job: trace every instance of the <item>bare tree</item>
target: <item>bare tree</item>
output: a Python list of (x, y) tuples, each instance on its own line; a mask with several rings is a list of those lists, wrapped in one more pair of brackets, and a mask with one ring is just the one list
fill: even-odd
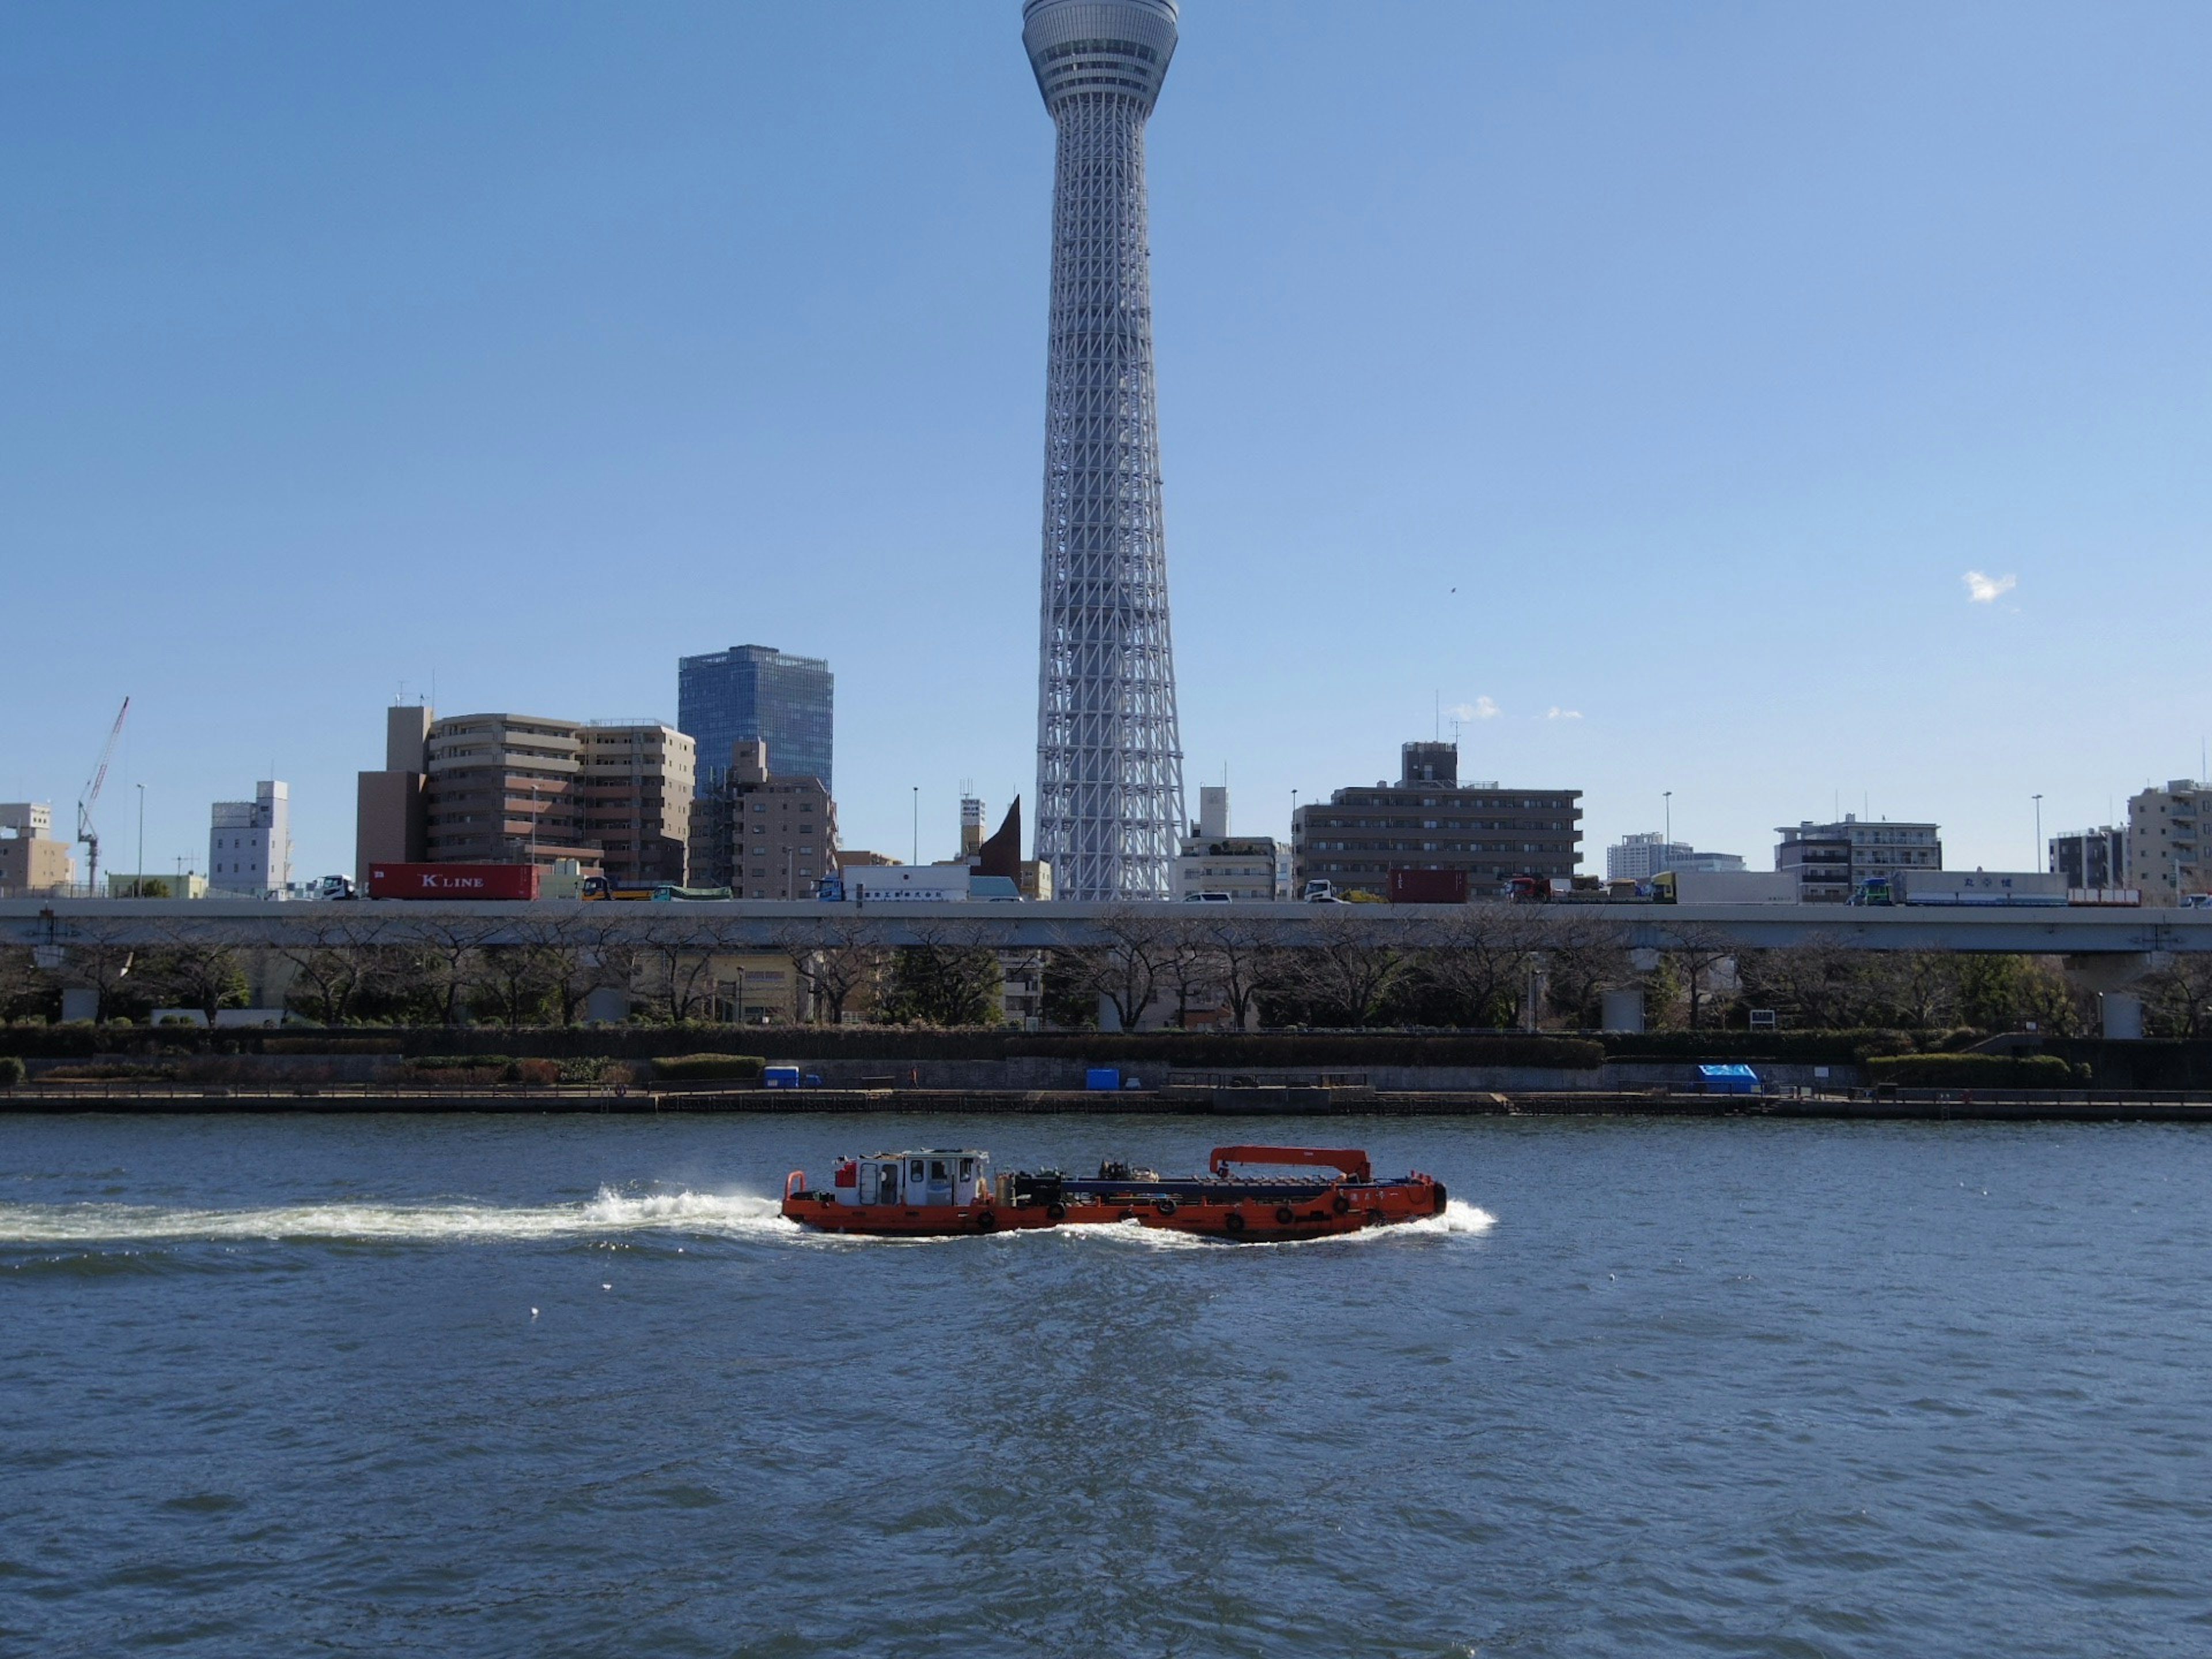
[[(371, 915), (346, 915), (319, 920), (304, 940), (277, 947), (281, 957), (292, 964), (305, 988), (293, 995), (318, 1022), (325, 1025), (345, 1024), (381, 961), (375, 947), (386, 927), (383, 919)], [(359, 907), (341, 906), (335, 908), (349, 911)]]
[(629, 987), (635, 975), (635, 953), (609, 913), (622, 908), (598, 903), (528, 920), (514, 930), (517, 939), (534, 948), (544, 977), (544, 995), (564, 1027), (575, 1024), (579, 1012), (593, 992), (606, 987)]
[(2176, 952), (2168, 965), (2143, 981), (2142, 988), (2160, 1028), (2167, 1036), (2194, 1040), (2212, 1033), (2212, 955), (2191, 952)]
[(1216, 1006), (1209, 1000), (1218, 993), (1218, 976), (1214, 957), (1204, 925), (1185, 915), (1171, 921), (1160, 975), (1173, 989), (1176, 1000), (1175, 1027), (1187, 1029), (1193, 1009), (1203, 1002), (1209, 1007)]
[(1947, 952), (1924, 951), (1906, 952), (1875, 952), (1865, 975), (1869, 994), (1883, 1020), (1915, 1030), (1951, 1024), (1957, 1015), (1958, 986), (1954, 957)]
[(1704, 1006), (1724, 966), (1730, 962), (1738, 947), (1725, 932), (1705, 923), (1689, 923), (1668, 928), (1672, 941), (1667, 951), (1682, 976), (1688, 1004), (1689, 1023), (1692, 1030), (1702, 1027)]
[(472, 977), (473, 987), (495, 1006), (501, 1024), (512, 1029), (532, 1023), (532, 1016), (541, 1014), (566, 966), (562, 952), (538, 939), (521, 939), (483, 946), (477, 954)]
[(1443, 909), (1425, 928), (1423, 946), (1417, 966), (1420, 979), (1455, 1024), (1480, 1027), (1502, 1026), (1509, 1023), (1527, 984), (1533, 956), (1547, 941), (1547, 921), (1535, 907), (1481, 903)]
[(825, 927), (805, 927), (787, 922), (776, 934), (775, 948), (791, 962), (795, 974), (810, 991), (817, 1019), (840, 1024), (854, 998), (879, 988), (890, 958), (878, 925), (840, 916)]
[(1176, 947), (1178, 919), (1166, 905), (1155, 902), (1110, 905), (1094, 921), (1093, 928), (1104, 937), (1099, 942), (1054, 951), (1054, 968), (1068, 967), (1073, 984), (1085, 994), (1097, 995), (1115, 1010), (1122, 1030), (1135, 1030), (1156, 994), (1162, 975)]
[[(718, 932), (704, 919), (674, 913), (653, 918), (639, 931), (638, 963), (645, 993), (672, 1024), (696, 1018), (714, 995), (713, 967), (714, 952), (720, 941)], [(655, 908), (678, 910), (680, 907), (659, 906)]]
[(1212, 984), (1219, 993), (1234, 1029), (1243, 1030), (1250, 1022), (1250, 1018), (1266, 979), (1273, 949), (1267, 941), (1267, 935), (1250, 921), (1225, 918), (1202, 918), (1194, 924)]
[(1845, 947), (1832, 935), (1817, 932), (1794, 945), (1744, 953), (1738, 963), (1747, 994), (1787, 1011), (1794, 1024), (1817, 1030), (1835, 1030), (1858, 1024), (1874, 989), (1866, 971), (1865, 953)]
[(1543, 939), (1545, 972), (1549, 995), (1554, 1008), (1568, 1015), (1577, 1028), (1588, 1030), (1597, 1024), (1604, 990), (1634, 981), (1623, 928), (1616, 920), (1583, 909), (1571, 908), (1550, 918)]
[(984, 942), (984, 930), (975, 926), (933, 922), (911, 927), (909, 941), (894, 951), (884, 1006), (889, 1018), (897, 1023), (945, 1027), (1001, 1024), (1003, 1018), (1001, 991), (1004, 975), (997, 952)]
[(42, 1011), (47, 1001), (49, 978), (37, 965), (31, 949), (22, 946), (0, 945), (0, 1022)]
[(1413, 965), (1413, 955), (1387, 925), (1361, 914), (1358, 907), (1317, 908), (1312, 922), (1316, 939), (1297, 953), (1297, 981), (1302, 1000), (1331, 1024), (1364, 1027), (1377, 1016)]
[(59, 974), (64, 985), (96, 993), (97, 1019), (104, 1021), (112, 1016), (118, 996), (138, 961), (139, 947), (127, 940), (139, 928), (135, 923), (96, 919), (72, 923), (66, 943), (67, 957)]
[(201, 1012), (211, 1024), (220, 1008), (244, 1005), (247, 986), (237, 948), (205, 930), (184, 924), (163, 928), (161, 944), (148, 954), (143, 967), (161, 995)]
[(411, 936), (405, 940), (410, 975), (438, 1009), (441, 1024), (458, 1024), (461, 1006), (474, 986), (478, 951), (507, 924), (498, 919), (467, 916), (451, 919), (409, 916), (407, 921)]

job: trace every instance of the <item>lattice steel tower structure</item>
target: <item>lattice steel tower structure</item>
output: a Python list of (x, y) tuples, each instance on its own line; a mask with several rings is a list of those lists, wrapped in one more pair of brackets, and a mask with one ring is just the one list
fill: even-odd
[(1051, 862), (1056, 896), (1082, 901), (1167, 897), (1184, 810), (1164, 549), (1152, 333), (1143, 136), (1178, 38), (1176, 0), (1025, 0), (1023, 39), (1057, 133), (1045, 447), (1036, 856)]

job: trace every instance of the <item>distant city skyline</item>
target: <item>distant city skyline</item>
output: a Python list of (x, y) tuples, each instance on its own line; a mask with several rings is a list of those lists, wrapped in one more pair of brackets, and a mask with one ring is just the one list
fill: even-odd
[[(1174, 483), (1177, 693), (1188, 784), (1230, 780), (1247, 834), (1270, 835), (1413, 733), (1458, 731), (1467, 774), (1583, 795), (1585, 857), (1671, 812), (1674, 836), (1764, 860), (1776, 824), (1859, 816), (1941, 823), (1948, 866), (2041, 869), (2037, 826), (2124, 823), (2130, 794), (2203, 771), (2204, 700), (2162, 642), (2212, 606), (2212, 320), (2200, 298), (2212, 213), (2195, 176), (2212, 127), (2198, 85), (2212, 15), (2182, 6), (1553, 10), (1206, 0), (1187, 6), (1149, 182), (1164, 468)], [(398, 3), (368, 12), (19, 10), (2, 24), (15, 76), (0, 125), (9, 179), (0, 441), (11, 635), (0, 799), (52, 801), (61, 832), (123, 695), (135, 701), (100, 812), (104, 866), (136, 862), (136, 785), (145, 785), (147, 870), (205, 861), (210, 808), (255, 778), (288, 781), (297, 876), (350, 869), (356, 772), (379, 764), (379, 703), (431, 694), (442, 708), (632, 710), (673, 720), (675, 659), (749, 638), (826, 659), (840, 678), (837, 798), (847, 841), (903, 849), (911, 816), (950, 823), (963, 786), (998, 801), (1034, 787), (1039, 358), (1047, 328), (1052, 144), (1006, 5), (562, 14), (556, 25)]]

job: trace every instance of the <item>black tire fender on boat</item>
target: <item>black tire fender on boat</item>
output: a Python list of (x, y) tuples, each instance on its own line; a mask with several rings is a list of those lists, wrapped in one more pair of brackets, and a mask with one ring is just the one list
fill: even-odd
[(1442, 1214), (1446, 1209), (1448, 1195), (1445, 1185), (1440, 1182), (1432, 1182), (1432, 1213)]
[(1247, 1224), (1246, 1218), (1240, 1211), (1231, 1210), (1223, 1218), (1224, 1231), (1233, 1234), (1241, 1233), (1245, 1230)]
[(1178, 1206), (1176, 1201), (1170, 1198), (1162, 1198), (1155, 1201), (1154, 1207), (1158, 1213), (1163, 1216), (1172, 1216), (1176, 1212)]
[(978, 1231), (985, 1233), (994, 1231), (999, 1224), (999, 1220), (994, 1210), (985, 1209), (976, 1214), (975, 1223)]
[(1065, 1204), (1055, 1201), (1046, 1206), (1046, 1213), (1048, 1218), (1057, 1221), (1064, 1218), (1066, 1213)]
[(1334, 1207), (1336, 1213), (1340, 1216), (1348, 1212), (1352, 1207), (1352, 1200), (1346, 1195), (1340, 1193), (1334, 1200)]
[(1277, 1208), (1274, 1213), (1274, 1218), (1279, 1224), (1286, 1225), (1292, 1224), (1295, 1219), (1295, 1213), (1290, 1206), (1283, 1206)]

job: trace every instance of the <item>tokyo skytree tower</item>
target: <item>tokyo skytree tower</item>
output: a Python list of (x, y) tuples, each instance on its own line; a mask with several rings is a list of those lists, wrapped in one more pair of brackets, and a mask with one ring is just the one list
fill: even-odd
[(1045, 447), (1036, 856), (1052, 864), (1055, 896), (1086, 901), (1167, 897), (1184, 808), (1164, 549), (1152, 337), (1144, 132), (1177, 41), (1176, 0), (1025, 0), (1023, 39), (1057, 132)]

